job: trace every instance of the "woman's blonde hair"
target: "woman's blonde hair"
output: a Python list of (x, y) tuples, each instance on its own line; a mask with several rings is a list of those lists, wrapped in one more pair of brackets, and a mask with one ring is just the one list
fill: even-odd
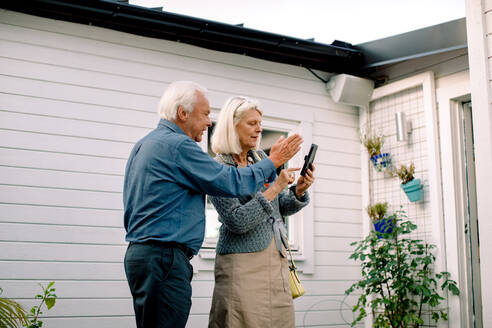
[[(250, 98), (239, 96), (233, 96), (228, 99), (223, 106), (220, 112), (219, 117), (213, 132), (211, 139), (211, 147), (213, 152), (217, 154), (238, 154), (242, 152), (242, 148), (239, 141), (239, 137), (236, 131), (236, 127), (243, 117), (245, 113), (251, 109), (257, 110), (261, 115), (263, 114), (258, 101)], [(256, 145), (256, 149), (260, 146), (261, 136), (260, 134)]]

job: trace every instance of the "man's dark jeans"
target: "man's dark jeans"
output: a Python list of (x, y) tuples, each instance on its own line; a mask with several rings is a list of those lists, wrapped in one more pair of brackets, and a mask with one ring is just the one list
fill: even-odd
[(124, 262), (126, 275), (133, 298), (137, 328), (176, 328), (185, 327), (191, 307), (191, 281), (193, 274), (193, 269), (188, 258), (181, 249), (164, 244), (152, 242), (143, 244), (131, 243), (127, 249)]

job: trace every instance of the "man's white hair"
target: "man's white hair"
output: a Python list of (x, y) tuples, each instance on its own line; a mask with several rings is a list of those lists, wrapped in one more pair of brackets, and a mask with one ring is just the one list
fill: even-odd
[[(263, 114), (258, 101), (250, 98), (239, 96), (233, 96), (228, 99), (222, 108), (211, 138), (211, 147), (213, 152), (217, 154), (238, 154), (242, 152), (242, 149), (236, 129), (237, 124), (241, 121), (245, 113), (251, 109), (257, 110), (261, 115)], [(260, 135), (257, 142), (256, 149), (259, 147), (261, 139), (261, 135)]]
[(192, 112), (197, 101), (197, 92), (206, 93), (207, 89), (197, 83), (189, 81), (177, 81), (171, 83), (164, 92), (161, 98), (158, 109), (159, 116), (164, 119), (171, 120), (175, 120), (177, 116), (177, 112), (179, 105), (183, 106), (184, 110), (190, 113)]

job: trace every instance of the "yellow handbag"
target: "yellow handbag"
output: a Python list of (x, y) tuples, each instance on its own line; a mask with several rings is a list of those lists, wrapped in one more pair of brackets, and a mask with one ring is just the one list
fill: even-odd
[(288, 248), (291, 260), (291, 264), (289, 267), (289, 281), (293, 300), (294, 299), (305, 294), (305, 290), (302, 285), (299, 278), (293, 257), (291, 252), (290, 245), (288, 245)]

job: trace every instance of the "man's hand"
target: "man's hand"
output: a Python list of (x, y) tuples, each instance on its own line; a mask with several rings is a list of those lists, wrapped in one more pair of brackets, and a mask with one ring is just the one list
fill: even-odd
[(272, 161), (274, 163), (275, 167), (279, 167), (290, 159), (298, 152), (303, 141), (302, 137), (298, 134), (294, 134), (285, 139), (282, 135), (278, 140), (271, 148), (269, 157)]

